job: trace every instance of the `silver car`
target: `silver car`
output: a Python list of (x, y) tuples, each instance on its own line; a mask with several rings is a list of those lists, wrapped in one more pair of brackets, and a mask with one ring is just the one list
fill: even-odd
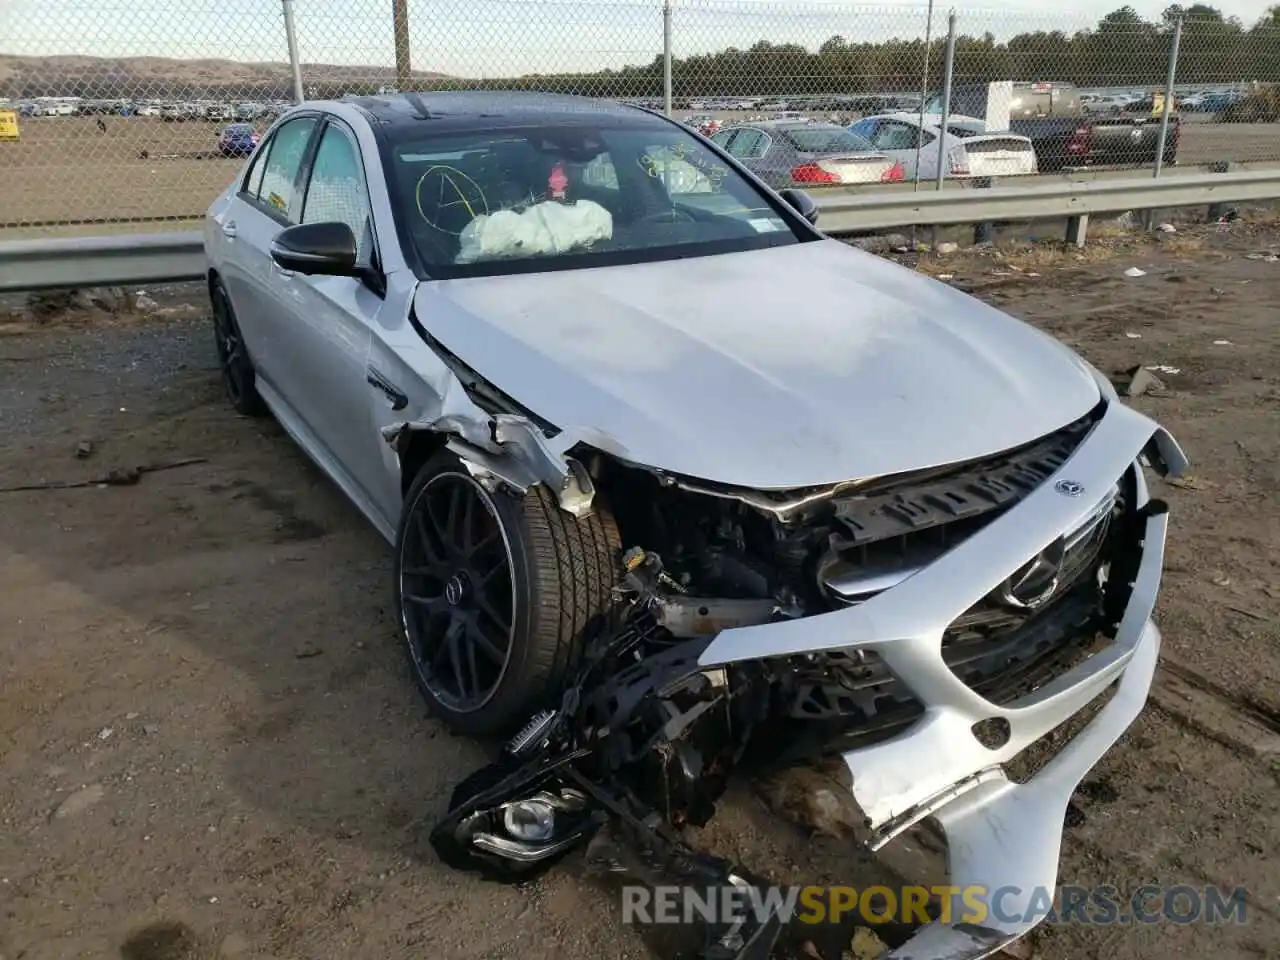
[(900, 182), (905, 179), (904, 167), (898, 160), (880, 151), (868, 141), (840, 125), (803, 119), (773, 119), (744, 124), (716, 132), (711, 139), (773, 188), (876, 184)]
[[(1167, 510), (1147, 493), (1146, 470), (1176, 476), (1187, 460), (1163, 428), (1120, 402), (1106, 378), (1055, 340), (952, 288), (823, 236), (803, 193), (775, 193), (728, 154), (677, 123), (636, 107), (533, 94), (444, 93), (304, 104), (283, 114), (206, 217), (208, 276), (225, 391), (242, 414), (271, 413), (394, 546), (393, 599), (412, 675), (432, 710), (459, 733), (512, 735), (499, 761), (461, 783), (432, 840), (447, 863), (511, 880), (528, 877), (612, 822), (691, 883), (757, 884), (740, 869), (690, 854), (671, 825), (706, 822), (732, 769), (760, 770), (825, 754), (841, 758), (877, 850), (928, 817), (947, 834), (956, 919), (926, 923), (890, 957), (986, 957), (1039, 923), (1037, 890), (1054, 890), (1064, 811), (1076, 785), (1143, 708), (1161, 640), (1151, 618), (1161, 574)], [(1005, 766), (1079, 713), (1089, 720), (1033, 776), (1012, 780)], [(781, 922), (776, 912), (712, 931), (721, 957), (768, 944)], [(971, 916), (977, 887), (1001, 896), (985, 913)]]

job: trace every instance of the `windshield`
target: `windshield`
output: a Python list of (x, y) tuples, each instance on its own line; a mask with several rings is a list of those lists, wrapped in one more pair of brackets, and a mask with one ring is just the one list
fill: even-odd
[(783, 136), (800, 152), (826, 154), (864, 152), (874, 152), (875, 148), (870, 142), (842, 127), (815, 124), (783, 131)]
[(979, 123), (948, 124), (947, 130), (953, 136), (960, 138), (966, 138), (981, 134), (986, 132), (985, 124)]
[(558, 125), (501, 128), (408, 137), (392, 145), (390, 172), (412, 241), (429, 276), (440, 278), (610, 265), (740, 251), (800, 242), (800, 237), (770, 200), (695, 137), (676, 126), (652, 123), (610, 126), (577, 122)]

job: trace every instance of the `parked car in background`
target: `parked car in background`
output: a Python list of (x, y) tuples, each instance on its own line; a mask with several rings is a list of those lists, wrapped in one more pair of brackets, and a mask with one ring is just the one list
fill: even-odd
[[(1244, 99), (1244, 93), (1237, 90), (1221, 91), (1212, 93), (1207, 96), (1202, 107), (1203, 112), (1216, 114), (1220, 115)], [(1223, 120), (1223, 116), (1219, 116), (1218, 120)]]
[(746, 167), (775, 189), (806, 186), (900, 182), (906, 178), (902, 164), (875, 148), (871, 143), (836, 124), (803, 120), (765, 120), (720, 131), (711, 138)]
[[(1123, 113), (1116, 117), (1085, 113), (1077, 90), (1072, 84), (1018, 82), (1014, 84), (1007, 132), (1027, 137), (1032, 143), (1040, 173), (1096, 165), (1153, 165), (1158, 150), (1160, 117), (1149, 114)], [(953, 87), (948, 114), (986, 119), (988, 115), (989, 86), (985, 84), (961, 84)], [(1180, 129), (1175, 117), (1164, 151), (1164, 164), (1175, 163)], [(942, 95), (931, 96), (925, 108), (926, 114), (942, 114)]]
[(1246, 96), (1242, 96), (1224, 104), (1218, 118), (1220, 122), (1251, 123), (1271, 123), (1280, 121), (1280, 85), (1268, 85), (1260, 88)]
[(722, 123), (710, 115), (699, 114), (691, 116), (685, 118), (682, 122), (686, 125), (709, 137), (714, 135), (722, 129)]
[(218, 151), (224, 156), (230, 157), (247, 156), (253, 152), (259, 141), (259, 135), (250, 124), (242, 123), (234, 123), (223, 128), (218, 139)]
[(1105, 95), (1086, 98), (1081, 96), (1081, 107), (1083, 112), (1090, 115), (1117, 115), (1123, 112), (1128, 104), (1134, 99), (1130, 96), (1123, 94), (1116, 95)]
[[(942, 117), (926, 115), (922, 126), (919, 114), (895, 113), (864, 118), (848, 128), (851, 133), (870, 142), (875, 148), (901, 164), (907, 180), (936, 178), (941, 163), (944, 178), (1001, 177), (1033, 174), (1037, 172), (1036, 156), (1030, 138), (1010, 133), (988, 133), (982, 120), (961, 116), (949, 119), (945, 136), (941, 128)], [(917, 170), (917, 145), (920, 165)]]

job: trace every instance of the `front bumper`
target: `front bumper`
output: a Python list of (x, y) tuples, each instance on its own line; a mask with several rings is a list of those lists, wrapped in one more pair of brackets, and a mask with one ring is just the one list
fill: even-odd
[[(925, 706), (922, 718), (894, 737), (844, 754), (856, 802), (868, 818), (876, 849), (921, 819), (932, 817), (947, 835), (950, 884), (967, 894), (956, 893), (948, 916), (966, 918), (985, 911), (980, 922), (934, 922), (887, 957), (962, 960), (990, 956), (1044, 919), (1056, 884), (1064, 816), (1075, 787), (1141, 712), (1154, 674), (1161, 636), (1151, 619), (1161, 576), (1167, 517), (1149, 502), (1140, 469), (1136, 471), (1137, 508), (1146, 513), (1141, 560), (1114, 640), (1083, 662), (1027, 696), (1002, 705), (987, 700), (958, 679), (942, 660), (942, 634), (949, 624), (1060, 535), (1081, 525), (1096, 502), (1142, 456), (1165, 475), (1179, 475), (1188, 462), (1174, 440), (1153, 421), (1115, 402), (1057, 473), (1004, 515), (907, 580), (855, 607), (801, 620), (722, 631), (698, 661), (706, 667), (776, 656), (839, 649), (873, 650)], [(1114, 684), (1114, 696), (1060, 753), (1024, 784), (1013, 784), (1001, 767), (1105, 693)], [(974, 724), (997, 717), (1008, 723), (1008, 740), (996, 750), (982, 744), (973, 731)]]

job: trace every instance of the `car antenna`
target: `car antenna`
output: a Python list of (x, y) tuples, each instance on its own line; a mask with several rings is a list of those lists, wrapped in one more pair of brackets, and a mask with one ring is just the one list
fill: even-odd
[(405, 99), (415, 111), (419, 118), (428, 120), (433, 118), (421, 97), (418, 93), (415, 92), (405, 93)]

